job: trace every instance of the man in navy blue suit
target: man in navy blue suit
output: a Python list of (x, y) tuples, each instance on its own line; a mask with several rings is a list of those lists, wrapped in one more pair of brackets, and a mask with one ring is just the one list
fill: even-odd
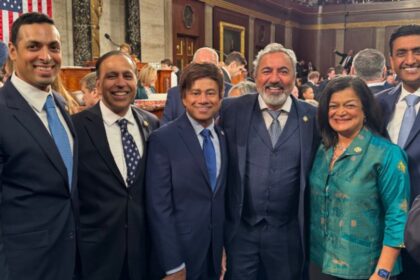
[[(167, 99), (161, 121), (162, 125), (174, 120), (185, 112), (185, 108), (181, 99), (180, 87), (177, 86), (170, 89), (167, 94)], [(204, 47), (197, 50), (194, 54), (192, 63), (211, 63), (217, 65), (219, 61), (219, 57), (217, 53), (213, 48)], [(224, 92), (223, 96), (227, 96), (227, 94), (232, 86), (229, 82), (224, 81)]]
[(227, 167), (227, 157), (224, 133), (215, 125), (214, 118), (219, 109), (223, 94), (223, 76), (217, 66), (208, 63), (202, 64), (193, 63), (184, 69), (181, 78), (180, 85), (182, 100), (186, 110), (181, 117), (155, 131), (149, 138), (149, 150), (146, 167), (146, 204), (152, 241), (151, 272), (151, 279), (207, 280), (218, 279), (223, 272), (221, 268), (222, 260), (224, 221), (225, 215), (225, 183)]
[(309, 104), (299, 101), (290, 95), (296, 78), (296, 57), (293, 51), (273, 42), (259, 52), (254, 62), (256, 86), (258, 94), (245, 95), (237, 98), (224, 100), (220, 114), (220, 120), (227, 137), (229, 155), (227, 195), (227, 226), (225, 239), (227, 256), (227, 279), (238, 280), (253, 280), (259, 277), (270, 280), (292, 280), (301, 279), (305, 276), (306, 236), (307, 221), (304, 219), (308, 208), (306, 178), (310, 169), (315, 150), (319, 143), (315, 123), (315, 108)]
[[(402, 82), (395, 87), (379, 93), (377, 97), (383, 111), (384, 123), (392, 142), (397, 143), (404, 149), (408, 157), (408, 163), (411, 185), (411, 203), (420, 193), (420, 117), (418, 113), (420, 105), (420, 25), (407, 25), (400, 27), (394, 31), (390, 38), (390, 63), (392, 68)], [(398, 278), (403, 279), (418, 279), (420, 274), (420, 266), (417, 264), (407, 255), (405, 250), (402, 250), (403, 264), (403, 274)], [(409, 101), (413, 97), (413, 103), (411, 107)], [(406, 114), (412, 107), (412, 113), (408, 115)], [(413, 119), (409, 118), (409, 115), (414, 115)]]
[(52, 91), (51, 86), (59, 73), (62, 58), (60, 36), (52, 20), (45, 15), (37, 13), (28, 13), (22, 15), (13, 23), (9, 48), (9, 54), (14, 66), (14, 71), (11, 77), (0, 90), (0, 207), (1, 211), (0, 226), (0, 279), (5, 280), (71, 280), (75, 271), (76, 257), (76, 230), (78, 222), (77, 179), (77, 142), (74, 129), (66, 112), (62, 97)]

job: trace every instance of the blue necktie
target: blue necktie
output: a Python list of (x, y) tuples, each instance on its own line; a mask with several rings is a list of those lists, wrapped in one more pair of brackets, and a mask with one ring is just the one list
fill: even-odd
[(213, 144), (211, 140), (211, 133), (209, 129), (203, 129), (200, 133), (204, 140), (203, 141), (203, 148), (204, 156), (209, 176), (211, 187), (214, 192), (216, 185), (217, 172), (216, 167), (216, 155), (215, 150)]
[(69, 183), (69, 187), (71, 190), (72, 181), (73, 157), (67, 133), (62, 123), (61, 122), (57, 113), (55, 104), (52, 95), (48, 95), (44, 107), (45, 112), (46, 110), (47, 116), (48, 124), (51, 135), (55, 143), (63, 161), (66, 167), (68, 176)]
[(122, 143), (123, 147), (127, 171), (127, 186), (130, 187), (134, 182), (136, 169), (140, 161), (140, 154), (134, 140), (132, 136), (128, 131), (127, 127), (128, 121), (125, 119), (121, 119), (117, 121), (117, 122), (120, 127), (122, 139)]
[(273, 120), (269, 128), (269, 132), (273, 148), (274, 148), (276, 144), (281, 133), (281, 127), (278, 118), (281, 112), (282, 111), (278, 111), (268, 110), (267, 111), (272, 118)]
[(406, 142), (412, 127), (414, 123), (416, 118), (416, 114), (415, 105), (420, 101), (420, 97), (413, 94), (411, 94), (406, 96), (404, 100), (406, 101), (407, 105), (407, 107), (405, 111), (400, 129), (398, 140), (398, 145), (402, 148), (403, 148)]

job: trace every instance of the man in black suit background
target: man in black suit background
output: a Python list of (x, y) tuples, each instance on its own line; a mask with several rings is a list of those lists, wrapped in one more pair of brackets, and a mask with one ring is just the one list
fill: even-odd
[(384, 55), (380, 51), (373, 49), (368, 48), (358, 52), (354, 58), (353, 63), (351, 69), (351, 74), (359, 77), (366, 82), (373, 95), (392, 86), (385, 83), (386, 68)]
[(246, 71), (245, 66), (246, 68), (247, 62), (245, 58), (241, 53), (237, 51), (232, 51), (226, 58), (224, 62), (224, 66), (220, 68), (222, 69), (224, 82), (229, 84), (232, 85), (232, 78), (244, 71)]
[(336, 50), (334, 50), (334, 53), (339, 56), (341, 57), (341, 59), (339, 63), (347, 72), (348, 73), (350, 73), (350, 71), (353, 61), (353, 55), (354, 53), (352, 49), (346, 53), (342, 53)]
[(75, 271), (76, 257), (76, 229), (78, 221), (76, 176), (77, 164), (77, 141), (73, 127), (65, 110), (63, 99), (51, 90), (51, 85), (57, 77), (61, 64), (61, 45), (59, 33), (52, 20), (45, 15), (37, 13), (28, 13), (22, 15), (13, 23), (9, 48), (9, 54), (14, 66), (14, 71), (11, 77), (0, 90), (0, 207), (1, 211), (0, 226), (0, 279), (5, 280), (71, 280)]
[(101, 101), (94, 106), (74, 116), (73, 120), (80, 140), (79, 176), (78, 186), (80, 190), (80, 217), (81, 221), (79, 246), (81, 259), (81, 278), (88, 280), (147, 280), (147, 242), (144, 207), (144, 190), (143, 181), (145, 169), (145, 160), (147, 139), (152, 130), (158, 127), (158, 121), (155, 116), (147, 112), (131, 106), (137, 87), (137, 72), (136, 65), (129, 56), (118, 51), (111, 51), (100, 57), (96, 64), (97, 78), (96, 88), (101, 97)]

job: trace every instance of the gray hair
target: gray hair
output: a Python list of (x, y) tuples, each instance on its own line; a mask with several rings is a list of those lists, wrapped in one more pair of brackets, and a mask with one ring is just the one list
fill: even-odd
[(379, 50), (367, 48), (358, 52), (354, 58), (353, 62), (353, 66), (356, 76), (366, 81), (369, 81), (383, 78), (385, 63), (385, 57)]
[(270, 43), (263, 49), (258, 53), (254, 61), (253, 60), (254, 69), (254, 73), (257, 73), (258, 68), (261, 60), (263, 56), (270, 53), (274, 53), (281, 52), (288, 56), (290, 59), (292, 64), (292, 68), (295, 75), (296, 73), (296, 69), (297, 59), (295, 54), (293, 50), (285, 48), (282, 44), (276, 43)]
[(228, 96), (230, 96), (232, 91), (236, 89), (239, 91), (241, 96), (246, 94), (255, 93), (257, 92), (256, 88), (256, 84), (254, 82), (248, 81), (244, 80), (246, 81), (243, 81), (234, 85), (229, 91)]
[(81, 86), (84, 82), (86, 87), (89, 91), (93, 91), (96, 87), (96, 83), (97, 77), (96, 72), (92, 72), (87, 74), (80, 80), (80, 84)]
[(204, 47), (197, 49), (193, 56), (193, 60), (191, 61), (195, 62), (198, 54), (204, 51), (207, 52), (208, 52), (212, 53), (215, 57), (216, 59), (216, 63), (220, 62), (219, 61), (219, 56), (217, 52), (212, 48), (208, 47)]

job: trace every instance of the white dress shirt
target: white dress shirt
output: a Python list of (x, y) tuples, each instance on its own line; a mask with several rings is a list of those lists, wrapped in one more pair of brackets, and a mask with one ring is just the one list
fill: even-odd
[[(420, 96), (420, 88), (418, 89), (413, 93), (408, 92), (402, 85), (401, 87), (401, 93), (398, 101), (396, 104), (394, 112), (387, 127), (388, 132), (392, 142), (397, 144), (401, 126), (405, 111), (406, 111), (407, 105), (406, 101), (404, 99), (407, 95), (412, 94), (419, 96)], [(415, 106), (416, 114), (419, 112), (420, 105), (419, 101)]]
[(111, 153), (118, 168), (123, 178), (127, 187), (127, 168), (125, 160), (120, 127), (117, 122), (119, 120), (125, 118), (128, 122), (127, 127), (128, 131), (132, 136), (142, 158), (144, 151), (144, 147), (140, 131), (137, 123), (132, 112), (131, 107), (123, 117), (116, 114), (112, 111), (100, 100), (100, 108), (103, 120), (108, 143)]
[[(288, 114), (290, 113), (292, 104), (292, 97), (288, 96), (285, 102), (281, 108), (280, 107), (281, 112), (278, 117), (279, 122), (282, 130), (283, 130), (288, 118)], [(268, 112), (268, 107), (262, 98), (259, 94), (258, 99), (259, 105), (262, 112), (262, 114), (267, 130), (269, 130), (270, 126), (273, 121), (273, 119), (269, 113)]]
[[(49, 128), (47, 114), (44, 108), (45, 103), (48, 96), (53, 94), (50, 88), (49, 92), (43, 91), (33, 86), (19, 78), (14, 72), (11, 78), (11, 82), (18, 91), (40, 119), (46, 128), (51, 135)], [(74, 140), (67, 123), (64, 118), (61, 112), (56, 103), (54, 97), (53, 99), (56, 106), (56, 111), (58, 115), (59, 119), (66, 131), (69, 141), (72, 153), (74, 148), (73, 149)]]

